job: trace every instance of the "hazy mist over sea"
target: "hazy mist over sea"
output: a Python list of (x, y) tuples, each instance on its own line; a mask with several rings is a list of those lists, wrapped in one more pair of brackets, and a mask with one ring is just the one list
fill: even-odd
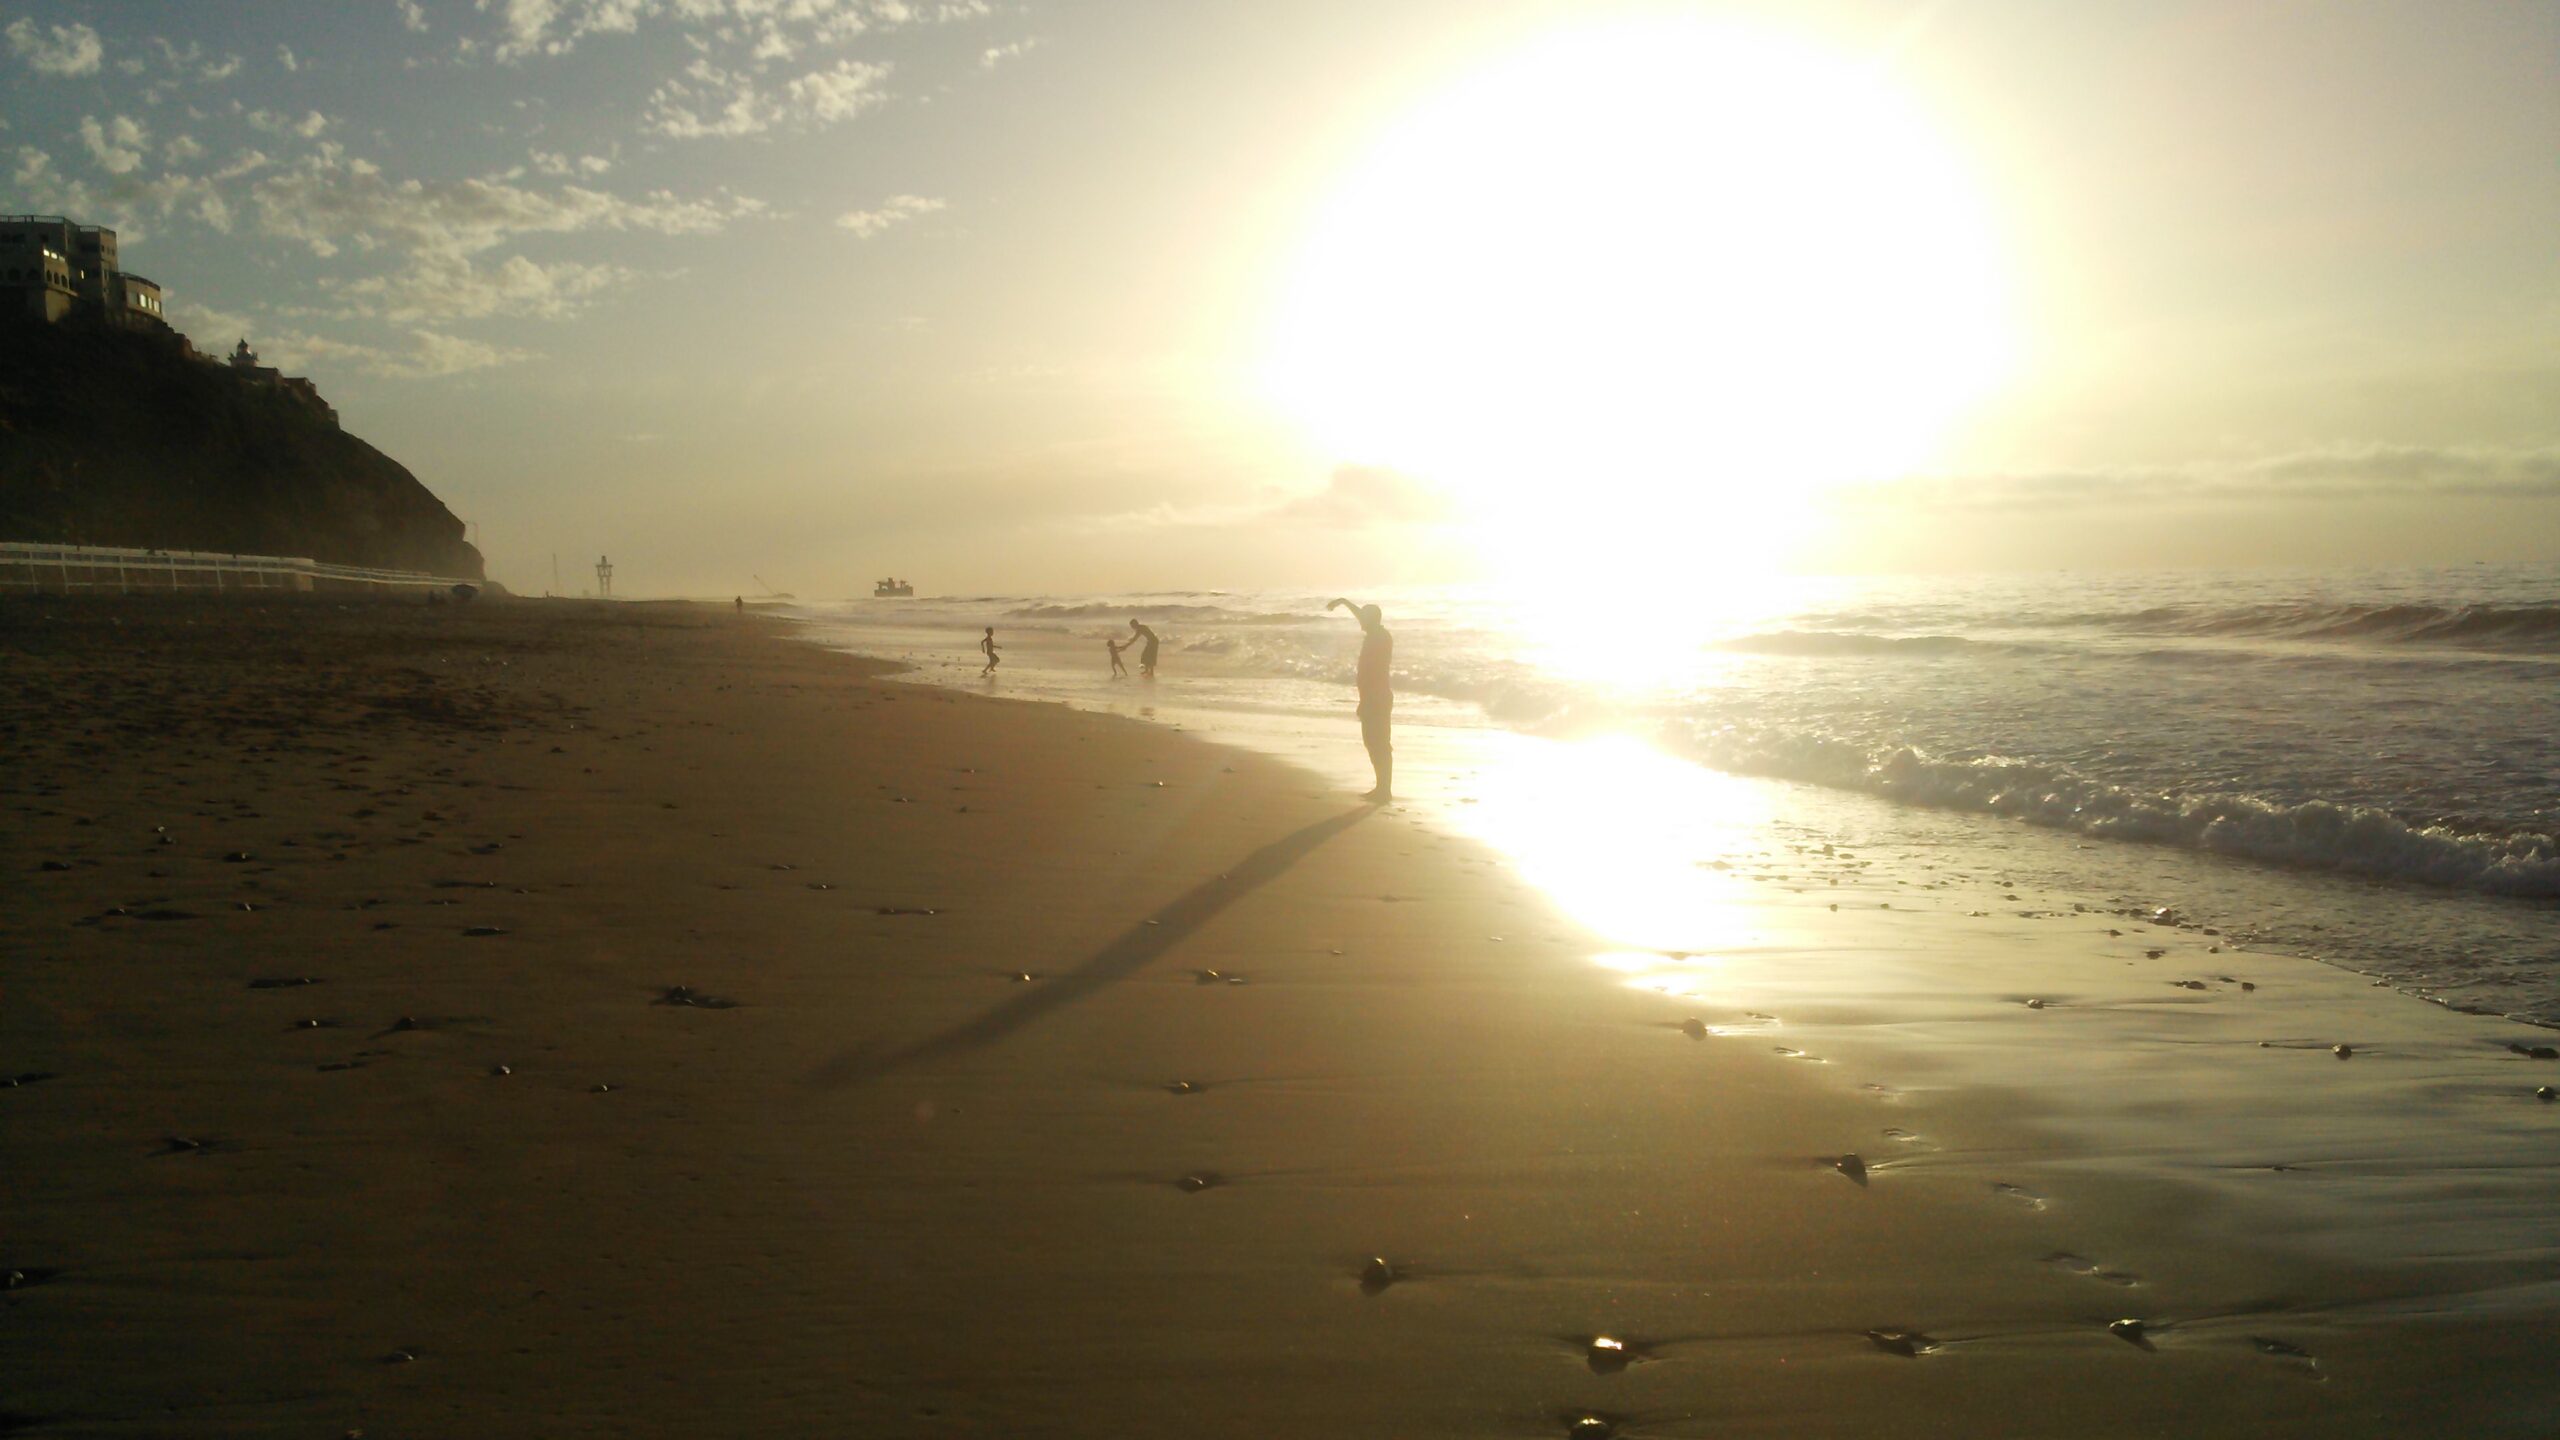
[[(1915, 806), (1978, 817), (1981, 846), (2093, 898), (2166, 897), (2196, 916), (2475, 1007), (2560, 1023), (2560, 774), (2551, 705), (2560, 672), (2560, 567), (1801, 580), (1760, 591), (1711, 624), (1678, 631), (1584, 593), (1518, 603), (1455, 587), (1378, 592), (1394, 632), (1402, 724), (1494, 725), (1548, 735), (1626, 729), (1696, 763)], [(1110, 697), (1100, 643), (1142, 615), (1166, 641), (1156, 699), (1169, 705), (1338, 715), (1347, 705), (1358, 636), (1314, 594), (1182, 592), (1123, 596), (964, 596), (803, 606), (818, 638), (856, 650), (950, 656), (950, 680), (974, 675), (976, 628), (1090, 644), (1090, 671), (1012, 663), (1005, 689), (1078, 701)]]

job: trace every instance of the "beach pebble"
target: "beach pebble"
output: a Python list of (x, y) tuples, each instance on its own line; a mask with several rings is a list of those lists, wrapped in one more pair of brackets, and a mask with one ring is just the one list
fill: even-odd
[(2040, 998), (2030, 998), (2024, 1002), (2026, 1008), (2038, 1010), (2046, 1008), (2047, 1002)]
[(2123, 1318), (2109, 1323), (2108, 1330), (2119, 1338), (2136, 1345), (2148, 1345), (2147, 1324), (2140, 1319)]
[(1205, 1171), (1184, 1175), (1175, 1184), (1186, 1193), (1196, 1194), (1211, 1188), (1216, 1188), (1226, 1183), (1224, 1177), (1215, 1172)]
[(1682, 1020), (1680, 1027), (1681, 1031), (1693, 1040), (1703, 1039), (1709, 1031), (1701, 1020), (1692, 1017)]
[(2254, 991), (2257, 987), (2254, 982), (2242, 981), (2239, 987), (2244, 991)]
[(511, 1068), (503, 1063), (491, 1067), (488, 1073), (494, 1077), (508, 1076), (512, 1074)]
[(2507, 1048), (2518, 1055), (2539, 1060), (2551, 1060), (2560, 1059), (2560, 1049), (2547, 1046), (2528, 1046), (2511, 1042)]
[(1359, 1278), (1361, 1287), (1369, 1293), (1375, 1294), (1389, 1287), (1400, 1278), (1391, 1264), (1384, 1257), (1373, 1257), (1364, 1265)]
[(2353, 1047), (2342, 1043), (2332, 1046), (2332, 1052), (2337, 1058), (2344, 1059), (2351, 1058), (2354, 1053)]
[(164, 1145), (170, 1153), (185, 1153), (202, 1151), (206, 1148), (207, 1142), (192, 1138), (177, 1136), (169, 1136), (164, 1139)]
[(2534, 1093), (2539, 1100), (2549, 1102), (2560, 1098), (2560, 1091), (2549, 1085), (2538, 1086)]
[(1575, 1418), (1570, 1422), (1567, 1432), (1568, 1440), (1607, 1440), (1616, 1433), (1614, 1424), (1601, 1416), (1586, 1414)]
[(1175, 1080), (1164, 1087), (1169, 1093), (1177, 1095), (1185, 1095), (1197, 1093), (1201, 1087), (1193, 1082), (1185, 1080)]
[(482, 938), (506, 935), (508, 931), (499, 927), (482, 925), (467, 927), (461, 932), (465, 937)]
[(1896, 1355), (1911, 1358), (1930, 1353), (1940, 1348), (1940, 1342), (1921, 1333), (1883, 1330), (1869, 1330), (1865, 1334), (1877, 1348)]
[(1833, 1163), (1835, 1169), (1862, 1187), (1868, 1183), (1868, 1168), (1860, 1156), (1852, 1153), (1840, 1156)]
[(1595, 1373), (1614, 1374), (1624, 1370), (1635, 1356), (1625, 1342), (1608, 1336), (1597, 1336), (1590, 1341), (1585, 1352), (1586, 1365)]
[(600, 1082), (591, 1087), (590, 1093), (599, 1094), (611, 1093), (617, 1088), (613, 1084)]
[(405, 1349), (396, 1349), (391, 1351), (383, 1357), (383, 1364), (401, 1364), (413, 1362), (417, 1357), (412, 1351)]

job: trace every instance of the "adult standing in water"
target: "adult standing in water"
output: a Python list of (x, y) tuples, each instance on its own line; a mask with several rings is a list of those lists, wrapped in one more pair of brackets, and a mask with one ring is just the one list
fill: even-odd
[(1135, 639), (1142, 643), (1139, 665), (1141, 677), (1154, 678), (1159, 646), (1158, 637), (1152, 629), (1133, 617), (1130, 624)]
[(1392, 764), (1391, 726), (1393, 699), (1390, 677), (1393, 638), (1383, 625), (1380, 607), (1339, 597), (1328, 602), (1327, 609), (1346, 608), (1359, 622), (1364, 633), (1357, 668), (1358, 710), (1364, 744), (1372, 761), (1377, 785), (1361, 798), (1380, 804), (1392, 801)]

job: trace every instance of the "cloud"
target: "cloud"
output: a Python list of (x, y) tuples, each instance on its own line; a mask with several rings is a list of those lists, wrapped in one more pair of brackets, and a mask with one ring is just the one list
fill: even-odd
[(826, 70), (812, 72), (791, 80), (786, 88), (791, 104), (798, 112), (821, 125), (832, 124), (850, 118), (886, 102), (886, 96), (877, 88), (890, 72), (889, 64), (845, 60)]
[(1036, 38), (1027, 38), (1003, 45), (988, 48), (982, 51), (979, 61), (981, 68), (992, 69), (1006, 61), (1019, 58), (1041, 44)]
[(430, 252), (416, 256), (410, 266), (394, 275), (372, 277), (336, 288), (335, 293), (346, 302), (342, 314), (406, 324), (510, 316), (557, 320), (573, 315), (600, 294), (642, 278), (641, 272), (617, 265), (564, 262), (545, 265), (519, 255), (485, 268), (458, 254)]
[(406, 29), (415, 33), (425, 33), (429, 29), (425, 11), (418, 0), (394, 0)]
[(763, 202), (727, 195), (715, 200), (684, 200), (663, 189), (631, 199), (573, 184), (542, 190), (491, 178), (436, 182), (390, 180), (367, 162), (321, 155), (261, 179), (252, 188), (263, 232), (299, 243), (326, 257), (348, 242), (365, 249), (390, 244), (436, 256), (466, 256), (488, 250), (519, 234), (594, 231), (637, 231), (667, 235), (713, 233), (735, 221), (765, 213)]
[(676, 138), (734, 138), (758, 134), (785, 124), (818, 128), (844, 121), (887, 102), (881, 86), (893, 68), (889, 64), (849, 60), (787, 80), (778, 92), (765, 88), (753, 72), (723, 68), (704, 57), (689, 64), (682, 79), (668, 81), (653, 93), (645, 123), (654, 132)]
[(1284, 501), (1265, 512), (1272, 519), (1333, 527), (1426, 524), (1449, 520), (1455, 511), (1447, 494), (1404, 473), (1383, 467), (1346, 464), (1336, 467), (1321, 490)]
[(1134, 526), (1164, 529), (1217, 530), (1317, 529), (1334, 532), (1429, 526), (1447, 522), (1456, 515), (1454, 504), (1444, 492), (1399, 471), (1381, 467), (1346, 464), (1336, 467), (1322, 487), (1312, 492), (1269, 494), (1244, 502), (1189, 506), (1162, 504), (1107, 515), (1075, 517), (1065, 527), (1079, 533), (1112, 533)]
[(205, 153), (204, 147), (189, 135), (177, 135), (168, 140), (163, 147), (163, 163), (172, 165), (185, 163), (202, 157)]
[(99, 72), (104, 52), (99, 33), (85, 24), (53, 25), (40, 32), (33, 21), (20, 17), (1, 31), (14, 55), (40, 74), (74, 78)]
[(255, 330), (243, 320), (238, 331), (251, 336), (267, 362), (289, 372), (341, 366), (363, 373), (393, 379), (433, 379), (535, 359), (535, 352), (480, 342), (424, 328), (409, 330), (406, 348), (385, 347), (289, 330)]
[(289, 46), (278, 45), (278, 60), (282, 68), (290, 73), (299, 71), (300, 63), (294, 52)]
[(643, 25), (663, 22), (684, 27), (687, 37), (707, 47), (717, 45), (746, 51), (758, 63), (796, 58), (807, 46), (838, 44), (871, 30), (976, 20), (994, 13), (985, 0), (948, 0), (916, 5), (902, 0), (476, 0), (479, 11), (496, 16), (498, 35), (485, 47), (494, 60), (513, 64), (532, 57), (565, 55), (588, 37), (636, 33)]
[(854, 233), (859, 238), (868, 240), (896, 225), (919, 216), (946, 209), (946, 202), (939, 198), (902, 194), (889, 197), (880, 207), (872, 210), (848, 212), (836, 218), (835, 224)]
[(2365, 445), (2334, 446), (2235, 460), (2204, 460), (2168, 465), (2074, 468), (1910, 478), (1838, 491), (1834, 504), (1963, 510), (2053, 510), (2294, 501), (2400, 499), (2560, 499), (2560, 446), (2531, 449)]
[(245, 118), (250, 128), (281, 137), (318, 138), (332, 122), (316, 109), (297, 119), (263, 109), (250, 111)]
[[(23, 145), (16, 151), (15, 188), (22, 201), (40, 212), (72, 215), (119, 229), (126, 250), (148, 238), (144, 220), (164, 220), (178, 214), (192, 214), (217, 230), (228, 230), (232, 219), (229, 207), (210, 182), (172, 171), (148, 178), (138, 172), (112, 173), (98, 185), (61, 174), (46, 151)], [(99, 138), (113, 150), (114, 129), (101, 129)]]
[(83, 143), (99, 166), (111, 175), (129, 174), (140, 165), (148, 138), (145, 128), (139, 122), (118, 114), (103, 126), (93, 117), (84, 116), (79, 124), (79, 133)]

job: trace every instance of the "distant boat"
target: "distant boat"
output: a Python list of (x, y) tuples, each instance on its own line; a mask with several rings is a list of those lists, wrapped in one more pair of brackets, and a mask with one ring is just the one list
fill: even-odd
[(899, 579), (883, 579), (876, 582), (873, 594), (875, 598), (912, 598), (915, 592), (911, 582)]

